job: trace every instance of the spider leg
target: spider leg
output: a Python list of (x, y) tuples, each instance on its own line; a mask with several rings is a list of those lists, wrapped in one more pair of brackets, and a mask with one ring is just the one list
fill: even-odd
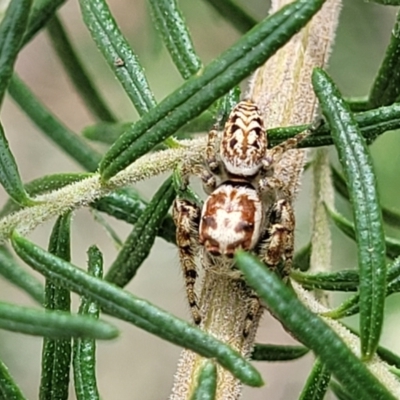
[(203, 168), (200, 174), (200, 177), (202, 181), (204, 190), (207, 194), (211, 194), (216, 188), (217, 184), (216, 176), (215, 175), (221, 172), (220, 168), (220, 164), (217, 153), (218, 131), (216, 127), (215, 127), (209, 131), (207, 139), (207, 143), (205, 151), (205, 168)]
[(284, 199), (280, 199), (273, 205), (268, 218), (269, 222), (269, 226), (263, 236), (258, 251), (260, 259), (271, 268), (278, 270), (283, 279), (287, 278), (290, 272), (293, 258), (294, 236), (295, 218), (292, 206), (288, 200)]
[(187, 297), (193, 320), (198, 325), (201, 321), (201, 316), (195, 291), (195, 284), (197, 276), (197, 271), (195, 259), (198, 251), (198, 230), (200, 218), (200, 208), (189, 200), (177, 198), (174, 203), (173, 208), (173, 218), (177, 229), (176, 232), (177, 243), (180, 261), (184, 277)]
[(262, 162), (262, 169), (265, 175), (268, 175), (268, 173), (271, 169), (271, 167), (277, 163), (281, 158), (284, 153), (289, 150), (296, 148), (300, 142), (306, 138), (311, 134), (311, 130), (306, 130), (293, 137), (288, 139), (280, 144), (268, 150)]
[(255, 319), (261, 310), (263, 306), (262, 305), (260, 299), (256, 293), (252, 290), (249, 296), (249, 305), (247, 314), (245, 318), (245, 321), (243, 330), (243, 334), (244, 338), (248, 337)]
[(219, 162), (217, 158), (217, 151), (216, 147), (217, 147), (218, 136), (218, 131), (216, 127), (213, 127), (208, 133), (206, 149), (205, 150), (205, 161), (207, 166), (212, 173), (218, 173), (219, 167), (220, 167)]

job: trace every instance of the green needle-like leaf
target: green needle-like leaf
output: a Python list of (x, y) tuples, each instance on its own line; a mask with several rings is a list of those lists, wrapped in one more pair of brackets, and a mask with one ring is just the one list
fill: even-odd
[(293, 268), (302, 271), (306, 271), (308, 270), (310, 266), (311, 248), (311, 243), (309, 243), (303, 247), (296, 252), (293, 259)]
[(360, 133), (357, 125), (347, 105), (341, 96), (338, 90), (325, 72), (320, 69), (315, 69), (312, 78), (314, 89), (321, 105), (322, 111), (332, 130), (332, 134), (347, 181), (353, 210), (357, 243), (360, 274), (360, 311), (361, 351), (364, 358), (371, 359), (378, 345), (383, 323), (384, 306), (386, 291), (386, 275), (385, 242), (380, 208), (372, 162), (365, 142)]
[(113, 123), (101, 122), (94, 125), (89, 126), (84, 128), (82, 132), (82, 136), (88, 139), (102, 143), (110, 145), (116, 141), (133, 123)]
[(97, 302), (104, 312), (129, 322), (158, 336), (178, 345), (192, 350), (207, 358), (213, 358), (236, 377), (246, 384), (252, 386), (260, 386), (264, 383), (258, 371), (236, 352), (227, 345), (206, 334), (188, 323), (175, 317), (145, 301), (119, 288), (114, 285), (92, 276), (75, 266), (49, 253), (20, 236), (14, 231), (12, 239), (12, 243), (17, 254), (28, 264), (47, 278), (61, 283), (72, 291), (85, 296)]
[(9, 373), (8, 369), (0, 359), (0, 399), (9, 400), (24, 400), (26, 399), (17, 385)]
[(102, 160), (100, 169), (104, 180), (109, 179), (172, 134), (179, 128), (206, 109), (215, 101), (246, 77), (256, 68), (262, 64), (290, 39), (293, 34), (301, 29), (319, 9), (323, 4), (324, 0), (299, 0), (285, 7), (259, 24), (222, 55), (202, 70), (201, 75), (191, 78), (184, 84), (148, 113), (117, 140)]
[(303, 346), (276, 345), (256, 344), (251, 355), (251, 359), (257, 361), (289, 361), (297, 359), (303, 356), (309, 352), (309, 349)]
[(13, 68), (21, 45), (23, 36), (27, 25), (30, 9), (32, 4), (32, 0), (12, 0), (9, 5), (3, 20), (1, 21), (0, 28), (0, 106), (1, 106), (6, 89), (13, 72)]
[(104, 0), (80, 0), (81, 11), (85, 22), (97, 46), (103, 55), (115, 75), (121, 83), (130, 99), (141, 116), (146, 113), (155, 106), (156, 102), (151, 91), (142, 67), (137, 57), (120, 31), (109, 10), (108, 6)]
[[(75, 393), (78, 400), (98, 400), (100, 398), (97, 386), (95, 369), (96, 361), (96, 342), (92, 339), (75, 339), (73, 349), (73, 359), (74, 379)], [(91, 246), (88, 251), (88, 271), (93, 277), (102, 278), (103, 270), (103, 261), (101, 251), (95, 246)], [(81, 300), (81, 304), (79, 308), (79, 314), (88, 316), (98, 320), (100, 311), (98, 304), (83, 296)]]
[(24, 291), (39, 304), (43, 304), (44, 298), (44, 287), (42, 283), (22, 268), (13, 258), (6, 250), (4, 246), (0, 246), (0, 275)]
[(8, 89), (10, 94), (15, 101), (32, 120), (35, 124), (41, 130), (62, 149), (87, 170), (92, 171), (96, 171), (99, 161), (101, 157), (99, 153), (87, 145), (82, 138), (77, 135), (64, 126), (57, 118), (48, 111), (42, 103), (38, 100), (24, 83), (14, 74)]
[[(62, 339), (44, 338), (42, 350), (42, 371), (39, 392), (39, 399), (67, 400), (69, 390), (69, 375), (71, 359), (71, 338)], [(51, 235), (49, 246), (49, 252), (67, 261), (70, 261), (70, 233), (71, 213), (68, 213), (58, 218)], [(70, 291), (48, 279), (47, 278), (45, 288), (45, 298), (44, 307), (48, 310), (54, 310), (70, 312)]]
[(383, 347), (379, 346), (381, 347), (378, 347), (377, 353), (381, 359), (388, 363), (389, 365), (394, 366), (397, 368), (400, 368), (400, 356)]
[[(356, 233), (354, 225), (340, 214), (334, 211), (329, 209), (326, 207), (328, 214), (337, 227), (344, 233), (349, 237), (356, 240)], [(386, 252), (386, 256), (393, 259), (397, 258), (400, 254), (400, 241), (394, 238), (389, 237), (385, 237)]]
[(330, 383), (330, 387), (333, 392), (337, 398), (339, 400), (355, 400), (355, 398), (354, 398), (347, 393), (342, 387), (342, 386), (337, 383), (333, 381), (333, 382)]
[(56, 338), (81, 337), (90, 337), (98, 339), (114, 339), (118, 334), (117, 328), (103, 321), (95, 321), (88, 318), (59, 311), (44, 311), (0, 302), (0, 328), (11, 331), (32, 335)]
[(73, 84), (75, 88), (88, 108), (95, 117), (102, 121), (115, 122), (115, 118), (96, 88), (92, 80), (86, 71), (70, 41), (66, 32), (59, 18), (55, 15), (47, 25), (48, 31), (53, 47)]
[[(104, 212), (111, 216), (124, 221), (130, 224), (136, 224), (148, 205), (145, 201), (140, 198), (138, 194), (134, 193), (131, 189), (124, 188), (116, 191), (102, 198), (91, 204), (94, 209)], [(157, 235), (161, 237), (168, 242), (176, 244), (175, 225), (170, 215), (166, 215), (164, 219), (160, 222)]]
[(291, 276), (295, 281), (299, 283), (305, 288), (311, 290), (317, 289), (321, 290), (342, 291), (357, 291), (359, 284), (359, 272), (355, 270), (342, 270), (344, 271), (311, 274), (298, 271), (292, 271)]
[(171, 176), (163, 184), (154, 196), (141, 215), (136, 223), (134, 228), (126, 240), (116, 259), (112, 264), (105, 278), (108, 281), (122, 287), (129, 283), (131, 279), (135, 276), (136, 272), (143, 262), (148, 256), (153, 245), (161, 224), (165, 217), (175, 197), (175, 192)]
[(330, 379), (331, 374), (330, 373), (320, 359), (317, 359), (307, 380), (306, 384), (301, 393), (299, 400), (323, 400), (327, 391)]
[(217, 369), (215, 364), (211, 360), (207, 360), (204, 364), (199, 373), (197, 385), (190, 399), (193, 400), (213, 400), (215, 399), (217, 384)]
[(396, 6), (400, 5), (400, 0), (372, 0), (373, 2), (385, 5), (391, 5)]
[(149, 0), (152, 17), (156, 28), (159, 32), (170, 54), (172, 59), (183, 78), (187, 79), (201, 68), (202, 64), (194, 49), (191, 37), (182, 15), (175, 0)]
[(247, 32), (257, 24), (257, 21), (249, 15), (232, 0), (207, 0), (208, 3), (224, 18), (229, 22), (238, 30), (243, 33)]
[(330, 371), (347, 390), (358, 394), (358, 400), (383, 399), (394, 399), (394, 397), (371, 373), (364, 364), (347, 346), (333, 330), (319, 317), (306, 308), (296, 297), (294, 293), (271, 271), (259, 260), (249, 254), (239, 251), (236, 255), (237, 265), (244, 275), (245, 279), (267, 305), (275, 317), (279, 319), (288, 331), (307, 347), (314, 351)]
[[(388, 131), (400, 128), (400, 104), (396, 103), (390, 106), (382, 107), (355, 114), (354, 118), (358, 125), (363, 136), (369, 145), (380, 135)], [(330, 128), (327, 124), (322, 124), (316, 128), (312, 128), (312, 135), (301, 142), (298, 147), (314, 147), (332, 145), (333, 141)], [(303, 131), (310, 128), (309, 124), (295, 126), (272, 128), (268, 130), (269, 147), (273, 147)]]
[[(338, 319), (356, 314), (359, 312), (359, 294), (350, 297), (337, 308), (333, 310), (326, 313), (326, 315), (332, 318)], [(400, 257), (397, 257), (389, 267), (388, 266), (387, 279), (388, 284), (387, 286), (386, 295), (389, 296), (389, 295), (400, 291)]]
[(9, 148), (8, 142), (0, 123), (0, 182), (1, 184), (12, 199), (19, 204), (25, 206), (33, 205), (34, 201), (30, 199), (24, 188), (24, 186), (20, 177), (17, 164), (11, 151)]
[[(345, 199), (349, 200), (349, 196), (346, 183), (344, 178), (342, 174), (335, 168), (331, 166), (332, 175), (334, 186), (337, 192)], [(400, 213), (389, 209), (382, 206), (382, 215), (384, 222), (391, 226), (396, 228), (400, 228)]]
[[(399, 100), (400, 96), (400, 63), (399, 59), (400, 55), (400, 13), (397, 14), (397, 19), (391, 33), (391, 39), (384, 58), (370, 92), (368, 106), (372, 108), (379, 106), (392, 104), (394, 102)], [(386, 4), (400, 5), (399, 1), (379, 0)]]
[(55, 14), (58, 9), (67, 1), (65, 0), (35, 0), (29, 17), (29, 22), (23, 40), (23, 45), (27, 44), (46, 24)]

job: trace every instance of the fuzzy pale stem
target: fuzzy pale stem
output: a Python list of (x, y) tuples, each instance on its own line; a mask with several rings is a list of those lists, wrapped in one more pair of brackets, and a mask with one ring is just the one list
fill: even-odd
[[(328, 217), (325, 204), (331, 209), (333, 209), (334, 197), (334, 193), (330, 168), (329, 157), (329, 152), (327, 148), (316, 149), (314, 154), (313, 167), (313, 196), (311, 238), (312, 248), (310, 262), (310, 272), (314, 273), (321, 272), (325, 272), (331, 270), (331, 236)], [(326, 291), (315, 290), (316, 297), (327, 306), (329, 305), (329, 297)]]
[(116, 175), (105, 185), (101, 184), (100, 177), (97, 173), (90, 177), (57, 190), (35, 197), (40, 204), (25, 208), (0, 220), (0, 243), (8, 238), (14, 229), (25, 235), (41, 224), (56, 216), (61, 215), (67, 211), (87, 206), (94, 201), (110, 193), (115, 190), (148, 178), (171, 170), (183, 161), (198, 164), (201, 160), (201, 155), (204, 151), (206, 140), (202, 139), (180, 141), (181, 147), (162, 151), (144, 156)]
[[(243, 332), (249, 307), (249, 290), (238, 277), (231, 277), (226, 273), (218, 274), (214, 271), (210, 270), (205, 273), (202, 289), (200, 307), (203, 318), (201, 328), (232, 347), (244, 355), (249, 355), (252, 348), (256, 329), (256, 325), (253, 326), (248, 336), (244, 339)], [(190, 399), (197, 384), (197, 378), (204, 363), (205, 359), (189, 350), (184, 350), (181, 355), (170, 400)], [(217, 371), (218, 381), (216, 399), (234, 400), (240, 397), (242, 386), (238, 380), (229, 372), (218, 366)], [(256, 318), (258, 319), (261, 313)]]
[[(257, 70), (251, 82), (247, 97), (253, 100), (263, 112), (266, 128), (298, 124), (310, 123), (315, 116), (317, 103), (311, 84), (311, 74), (314, 67), (325, 65), (332, 45), (341, 3), (341, 0), (328, 0), (319, 13), (314, 17), (309, 25), (296, 35), (263, 66)], [(202, 287), (201, 305), (204, 309), (203, 317), (205, 321), (203, 329), (232, 345), (244, 356), (249, 356), (261, 314), (259, 314), (254, 322), (254, 332), (244, 341), (243, 336), (243, 322), (248, 311), (248, 292), (244, 287), (240, 288), (231, 278), (221, 275), (217, 277), (212, 271), (206, 271)], [(185, 349), (180, 359), (170, 400), (178, 400), (189, 399), (196, 384), (200, 368), (204, 361), (201, 357)], [(286, 153), (275, 170), (278, 177), (284, 181), (292, 196), (296, 195), (306, 153), (302, 150), (293, 150)], [(216, 400), (239, 399), (242, 385), (226, 370), (218, 368), (218, 390)], [(274, 12), (291, 1), (274, 0), (270, 11)]]
[[(312, 88), (311, 79), (312, 70), (316, 67), (324, 67), (328, 59), (334, 38), (341, 6), (341, 0), (328, 0), (307, 26), (298, 33), (263, 66), (257, 70), (252, 80), (248, 96), (254, 100), (264, 112), (264, 122), (267, 128), (311, 123), (316, 115), (317, 101)], [(305, 150), (293, 150), (286, 153), (276, 169), (276, 175), (286, 182), (291, 194), (295, 195), (298, 189), (305, 158)], [(286, 0), (272, 0), (272, 12), (277, 10), (292, 1)]]

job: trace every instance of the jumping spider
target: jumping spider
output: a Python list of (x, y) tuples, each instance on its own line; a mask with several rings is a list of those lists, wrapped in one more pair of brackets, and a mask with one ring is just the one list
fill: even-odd
[[(287, 277), (291, 267), (293, 254), (293, 235), (295, 220), (290, 198), (284, 183), (274, 175), (274, 167), (284, 152), (297, 146), (309, 133), (303, 132), (273, 148), (268, 150), (267, 137), (262, 118), (257, 106), (251, 100), (245, 100), (238, 103), (231, 112), (221, 134), (215, 127), (209, 132), (203, 167), (199, 170), (204, 189), (208, 196), (202, 207), (187, 199), (179, 196), (174, 202), (173, 216), (177, 229), (177, 241), (181, 265), (184, 273), (187, 296), (193, 319), (196, 324), (201, 323), (201, 316), (194, 287), (197, 275), (195, 258), (200, 255), (204, 268), (234, 268), (233, 255), (238, 248), (254, 252), (270, 268), (277, 268), (283, 266), (279, 271), (283, 278)], [(258, 297), (253, 295), (243, 334), (248, 334), (253, 319), (260, 307)], [(183, 186), (188, 186), (188, 176), (183, 165)]]

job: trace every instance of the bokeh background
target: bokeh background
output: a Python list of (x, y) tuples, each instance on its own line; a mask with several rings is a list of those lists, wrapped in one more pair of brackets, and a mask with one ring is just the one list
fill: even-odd
[[(121, 329), (121, 337), (111, 342), (98, 342), (98, 385), (103, 399), (155, 400), (167, 398), (172, 385), (175, 368), (181, 349), (134, 327), (105, 316)], [(394, 22), (396, 9), (356, 0), (345, 0), (335, 45), (331, 58), (329, 71), (345, 95), (360, 96), (367, 94), (385, 51)], [(18, 73), (34, 92), (68, 127), (77, 132), (94, 122), (70, 83), (52, 48), (46, 32), (42, 32), (21, 52), (17, 65)], [(122, 30), (140, 58), (157, 99), (161, 100), (183, 82), (152, 26), (145, 0), (108, 0), (109, 5)], [(80, 167), (39, 132), (8, 96), (1, 111), (1, 120), (25, 182), (50, 173), (80, 171)], [(127, 289), (136, 295), (142, 297), (183, 318), (189, 317), (176, 248), (158, 238), (153, 251)], [(86, 67), (90, 71), (102, 93), (118, 117), (124, 121), (133, 121), (138, 117), (131, 104), (94, 45), (81, 19), (78, 1), (70, 0), (61, 10), (60, 15)], [(239, 33), (222, 19), (205, 1), (180, 0), (179, 3), (192, 33), (195, 46), (205, 65), (238, 39)], [(39, 338), (0, 331), (0, 356), (29, 399), (37, 399), (40, 373), (41, 342)], [(267, 385), (257, 390), (245, 388), (243, 399), (297, 399), (312, 364), (312, 355), (297, 361), (286, 363), (257, 363)], [(398, 198), (400, 162), (398, 155), (400, 140), (397, 132), (389, 132), (377, 140), (371, 148), (377, 173), (382, 204), (400, 210)], [(91, 213), (86, 209), (75, 212), (72, 232), (73, 262), (84, 268), (87, 248), (95, 242), (104, 253), (105, 267), (109, 266), (116, 256), (116, 248), (100, 225), (94, 222)], [(307, 173), (297, 205), (296, 247), (306, 244), (309, 237), (310, 183)], [(398, 314), (399, 297), (395, 295), (388, 299), (382, 343), (400, 353)], [(356, 264), (355, 245), (333, 227), (334, 247), (334, 268), (353, 268)], [(294, 342), (275, 320), (266, 315), (258, 334), (258, 342), (282, 344)], [(0, 278), (0, 300), (26, 305), (32, 304), (27, 296)], [(270, 2), (263, 0), (237, 0), (252, 15), (259, 18), (267, 14)], [(45, 248), (53, 220), (33, 232), (29, 238)], [(136, 185), (145, 198), (150, 198), (162, 180), (162, 177)], [(123, 239), (131, 228), (123, 223), (109, 219)], [(336, 199), (339, 210), (349, 216), (349, 207), (340, 199)], [(6, 193), (0, 187), (0, 205), (6, 201)], [(333, 301), (336, 305), (345, 296), (335, 296)], [(76, 398), (71, 389), (70, 399)], [(74, 297), (74, 308), (79, 303)]]

